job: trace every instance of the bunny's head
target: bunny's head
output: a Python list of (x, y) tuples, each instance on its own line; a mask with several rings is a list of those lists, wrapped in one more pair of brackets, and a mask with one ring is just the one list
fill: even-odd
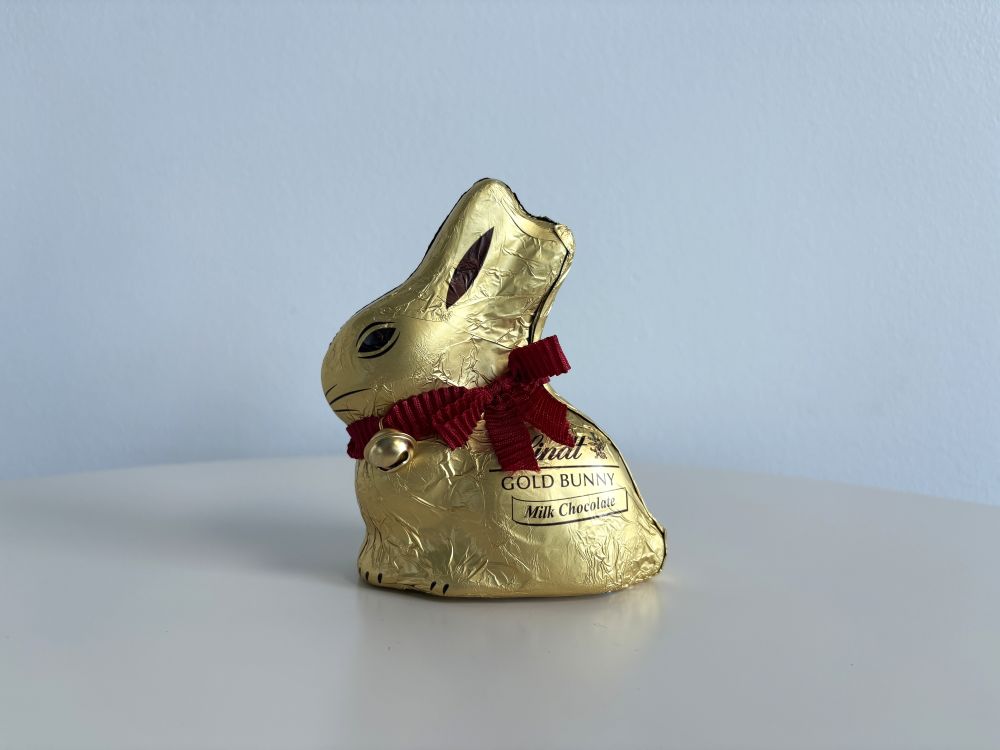
[(478, 386), (491, 381), (505, 370), (510, 349), (538, 340), (554, 296), (570, 265), (573, 254), (573, 238), (569, 228), (527, 213), (509, 187), (497, 180), (481, 180), (463, 195), (439, 229), (415, 271), (400, 286), (358, 311), (335, 336), (322, 363), (322, 382), (330, 407), (347, 423), (380, 412), (400, 399), (445, 385)]

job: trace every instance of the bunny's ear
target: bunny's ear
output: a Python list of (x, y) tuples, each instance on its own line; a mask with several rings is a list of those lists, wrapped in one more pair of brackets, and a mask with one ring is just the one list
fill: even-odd
[(446, 307), (450, 308), (468, 291), (483, 265), (491, 244), (493, 233), (492, 227), (474, 241), (456, 267), (449, 283), (446, 299)]
[(496, 180), (485, 179), (475, 183), (459, 200), (439, 229), (419, 266), (403, 287), (416, 297), (405, 313), (412, 316), (448, 321), (453, 329), (462, 330), (505, 347), (518, 346), (541, 337), (541, 328), (558, 287), (569, 268), (573, 253), (572, 235), (568, 229), (546, 218), (529, 214), (508, 186)]

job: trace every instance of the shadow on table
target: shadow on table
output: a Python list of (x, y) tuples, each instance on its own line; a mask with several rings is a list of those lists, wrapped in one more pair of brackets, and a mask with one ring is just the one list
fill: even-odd
[[(666, 627), (666, 580), (655, 579), (624, 591), (601, 595), (547, 599), (452, 600), (361, 585), (355, 593), (353, 606), (345, 609), (345, 624), (340, 636), (348, 657), (338, 664), (343, 680), (352, 686), (345, 701), (331, 706), (344, 723), (384, 710), (391, 720), (372, 720), (365, 725), (365, 741), (371, 747), (449, 746), (458, 731), (483, 731), (482, 744), (489, 747), (619, 747), (620, 727), (657, 723), (659, 714), (651, 712), (667, 664), (655, 662), (650, 655)], [(640, 700), (646, 709), (635, 709)]]
[(2, 522), (7, 532), (32, 543), (58, 545), (62, 554), (108, 555), (185, 564), (215, 564), (271, 570), (338, 584), (357, 585), (356, 558), (364, 535), (361, 519), (352, 524), (313, 508), (287, 508), (277, 498), (272, 507), (240, 507), (237, 503), (225, 509), (170, 508), (139, 503), (103, 502), (93, 498), (70, 500), (25, 496), (4, 504)]

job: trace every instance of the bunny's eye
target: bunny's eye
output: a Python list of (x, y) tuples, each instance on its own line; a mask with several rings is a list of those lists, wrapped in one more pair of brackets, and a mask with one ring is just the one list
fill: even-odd
[(398, 337), (397, 329), (385, 323), (375, 323), (365, 329), (359, 337), (358, 352), (362, 358), (374, 358), (386, 353), (394, 346)]

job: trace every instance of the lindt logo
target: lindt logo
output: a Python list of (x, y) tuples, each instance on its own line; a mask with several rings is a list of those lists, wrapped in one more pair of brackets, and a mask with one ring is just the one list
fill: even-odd
[(542, 434), (536, 434), (532, 441), (532, 448), (538, 462), (549, 461), (560, 461), (577, 460), (583, 457), (581, 451), (587, 438), (581, 435), (577, 439), (575, 444), (571, 446), (566, 446), (546, 440)]

